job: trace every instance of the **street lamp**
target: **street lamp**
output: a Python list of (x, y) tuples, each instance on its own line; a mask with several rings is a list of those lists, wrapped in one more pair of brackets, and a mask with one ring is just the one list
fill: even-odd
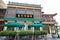
[(58, 34), (58, 27), (57, 22), (54, 26), (56, 27), (54, 27), (55, 29), (55, 33)]

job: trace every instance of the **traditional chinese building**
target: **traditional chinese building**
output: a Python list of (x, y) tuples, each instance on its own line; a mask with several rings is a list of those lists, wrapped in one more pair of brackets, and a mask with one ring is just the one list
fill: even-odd
[(6, 8), (6, 7), (5, 3), (1, 0), (0, 1), (0, 31), (3, 30), (4, 26), (4, 19), (3, 19), (5, 14)]
[(55, 14), (57, 13), (53, 14), (44, 14), (42, 15), (43, 21), (42, 22), (43, 24), (47, 24), (47, 27), (43, 29), (45, 30), (49, 33), (53, 33), (55, 31), (55, 27), (54, 29), (56, 23), (57, 23), (54, 19), (53, 17), (58, 14)]
[[(29, 27), (30, 24), (44, 24), (48, 25), (44, 27), (45, 28), (37, 27), (37, 26), (33, 28), (34, 30), (39, 30), (43, 29), (44, 30), (48, 32), (46, 33), (52, 33), (54, 30), (54, 24), (57, 22), (52, 18), (56, 15), (58, 14), (46, 14), (42, 13), (41, 9), (42, 9), (41, 5), (29, 4), (23, 3), (9, 2), (7, 6), (7, 8), (6, 13), (4, 18), (5, 22), (5, 24), (8, 24), (10, 22), (16, 22), (22, 24), (26, 25), (24, 26), (26, 27), (18, 27), (19, 31), (20, 30), (24, 28), (24, 30), (31, 30), (32, 28), (33, 27)], [(6, 28), (5, 26), (5, 29), (9, 29), (14, 30), (14, 27), (8, 27)], [(52, 30), (53, 30), (53, 31), (52, 32)]]

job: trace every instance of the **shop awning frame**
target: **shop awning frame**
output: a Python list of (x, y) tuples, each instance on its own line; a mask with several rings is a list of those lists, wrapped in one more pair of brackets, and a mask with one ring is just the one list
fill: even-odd
[(29, 27), (46, 27), (48, 25), (42, 24), (30, 24)]
[(6, 24), (4, 24), (4, 26), (11, 27), (24, 27), (26, 25), (15, 22), (10, 22)]

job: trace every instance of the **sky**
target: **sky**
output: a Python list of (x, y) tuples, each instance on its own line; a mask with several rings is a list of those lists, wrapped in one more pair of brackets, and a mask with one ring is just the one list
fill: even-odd
[(43, 7), (42, 11), (46, 14), (52, 14), (57, 13), (56, 17), (55, 15), (54, 18), (58, 23), (59, 26), (60, 24), (60, 0), (3, 0), (6, 4), (10, 1), (11, 2), (16, 2), (23, 3), (34, 4), (41, 5), (41, 7)]

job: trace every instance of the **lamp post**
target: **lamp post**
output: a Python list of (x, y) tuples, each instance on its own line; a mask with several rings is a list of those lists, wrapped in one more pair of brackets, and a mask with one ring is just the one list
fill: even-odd
[(56, 22), (55, 27), (55, 33), (58, 34), (58, 26)]

